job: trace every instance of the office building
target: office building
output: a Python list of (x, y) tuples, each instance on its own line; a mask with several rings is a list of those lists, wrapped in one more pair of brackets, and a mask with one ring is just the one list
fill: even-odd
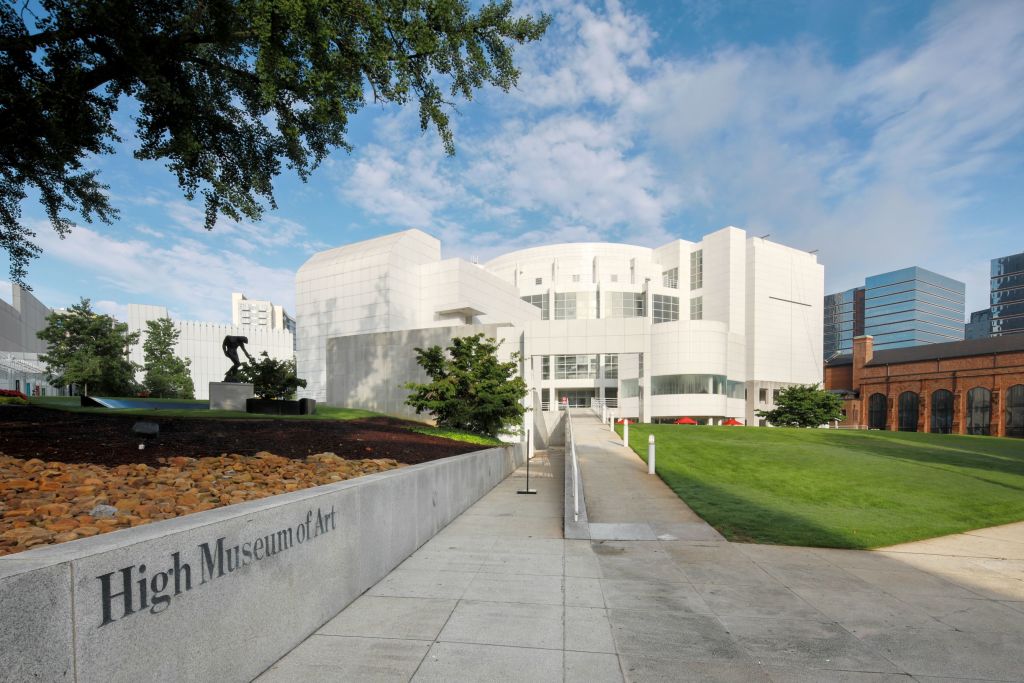
[(825, 297), (823, 351), (827, 360), (852, 352), (852, 341), (855, 336), (870, 335), (874, 338), (874, 347), (879, 350), (962, 340), (964, 336), (965, 300), (965, 284), (918, 266), (867, 277), (863, 286)]
[(268, 300), (258, 300), (248, 299), (243, 293), (233, 292), (232, 297), (232, 324), (236, 326), (255, 327), (261, 327), (276, 330), (287, 330), (294, 336), (296, 332), (296, 326), (294, 318), (288, 314), (282, 306), (274, 304)]
[(771, 407), (778, 390), (792, 384), (821, 382), (823, 270), (812, 254), (746, 235), (742, 230), (729, 227), (710, 234), (697, 243), (677, 240), (656, 248), (604, 243), (559, 244), (519, 250), (478, 265), (457, 259), (441, 259), (440, 241), (414, 229), (315, 254), (296, 275), (299, 375), (310, 383), (303, 394), (328, 403), (406, 414), (404, 382), (421, 380), (413, 348), (479, 332), (503, 339), (502, 354), (521, 353), (523, 374), (538, 408), (555, 409), (559, 403), (582, 407), (594, 400), (617, 404), (620, 414), (646, 421), (670, 420), (684, 416), (717, 424), (730, 417), (755, 424), (754, 410)]
[(46, 345), (36, 334), (46, 328), (46, 318), (52, 311), (26, 290), (15, 284), (11, 290), (10, 302), (0, 298), (0, 389), (21, 391), (27, 395), (50, 395), (66, 393), (66, 390), (57, 389), (49, 384), (46, 378), (45, 364), (39, 360), (39, 355), (45, 353)]
[(965, 324), (965, 339), (979, 339), (991, 336), (991, 307), (970, 313), (970, 321)]
[(993, 335), (1024, 334), (1024, 253), (992, 259), (991, 264), (991, 327)]

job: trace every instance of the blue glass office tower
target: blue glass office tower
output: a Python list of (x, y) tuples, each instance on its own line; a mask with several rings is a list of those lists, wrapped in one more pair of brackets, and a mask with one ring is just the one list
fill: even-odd
[(992, 335), (997, 336), (1012, 334), (1024, 334), (1024, 253), (998, 258), (991, 260), (991, 301)]
[(839, 355), (852, 353), (852, 338), (864, 334), (864, 287), (858, 287), (836, 294), (826, 295), (824, 299), (824, 320), (823, 331), (824, 335), (823, 354), (825, 359), (829, 360)]
[(865, 333), (874, 337), (874, 350), (914, 346), (922, 344), (959, 341), (964, 339), (965, 300), (965, 284), (919, 267), (912, 267), (866, 278), (865, 284)]
[(874, 337), (873, 347), (877, 350), (913, 346), (924, 344), (964, 340), (965, 284), (919, 267), (912, 267), (865, 278), (865, 286), (826, 296), (824, 302), (824, 358), (829, 359), (836, 355), (852, 353), (852, 338), (866, 333)]

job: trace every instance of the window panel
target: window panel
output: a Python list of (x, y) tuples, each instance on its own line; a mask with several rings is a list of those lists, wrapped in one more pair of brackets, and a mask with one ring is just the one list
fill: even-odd
[(555, 379), (596, 379), (598, 375), (599, 356), (595, 354), (588, 355), (555, 355)]
[(703, 320), (703, 313), (702, 296), (690, 298), (690, 320)]
[(549, 294), (544, 294), (530, 295), (521, 297), (523, 301), (525, 301), (541, 309), (542, 319), (546, 320), (550, 319)]
[(702, 250), (697, 250), (690, 253), (690, 290), (702, 289), (703, 284), (703, 254)]
[(662, 285), (667, 288), (678, 289), (678, 267), (663, 271), (662, 275)]
[(604, 357), (604, 379), (618, 379), (618, 354), (606, 354)]
[(608, 310), (606, 317), (611, 318), (620, 318), (645, 317), (644, 297), (643, 293), (629, 292), (618, 292), (612, 291), (607, 293)]
[(679, 297), (665, 295), (653, 294), (651, 306), (652, 310), (652, 319), (653, 323), (661, 323), (679, 320)]

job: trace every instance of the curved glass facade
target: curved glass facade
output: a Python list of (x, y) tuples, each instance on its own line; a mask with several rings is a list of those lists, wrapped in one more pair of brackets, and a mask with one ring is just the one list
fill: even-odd
[(655, 396), (659, 395), (704, 394), (726, 395), (730, 398), (745, 399), (745, 386), (743, 382), (729, 380), (723, 375), (699, 374), (656, 375), (651, 377), (651, 394)]

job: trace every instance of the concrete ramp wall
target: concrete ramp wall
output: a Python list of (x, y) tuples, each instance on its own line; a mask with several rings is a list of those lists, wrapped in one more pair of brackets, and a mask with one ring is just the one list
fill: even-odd
[(368, 589), (524, 462), (525, 443), (509, 447), (490, 449), (200, 513), (0, 558), (0, 679), (14, 681), (250, 681)]

